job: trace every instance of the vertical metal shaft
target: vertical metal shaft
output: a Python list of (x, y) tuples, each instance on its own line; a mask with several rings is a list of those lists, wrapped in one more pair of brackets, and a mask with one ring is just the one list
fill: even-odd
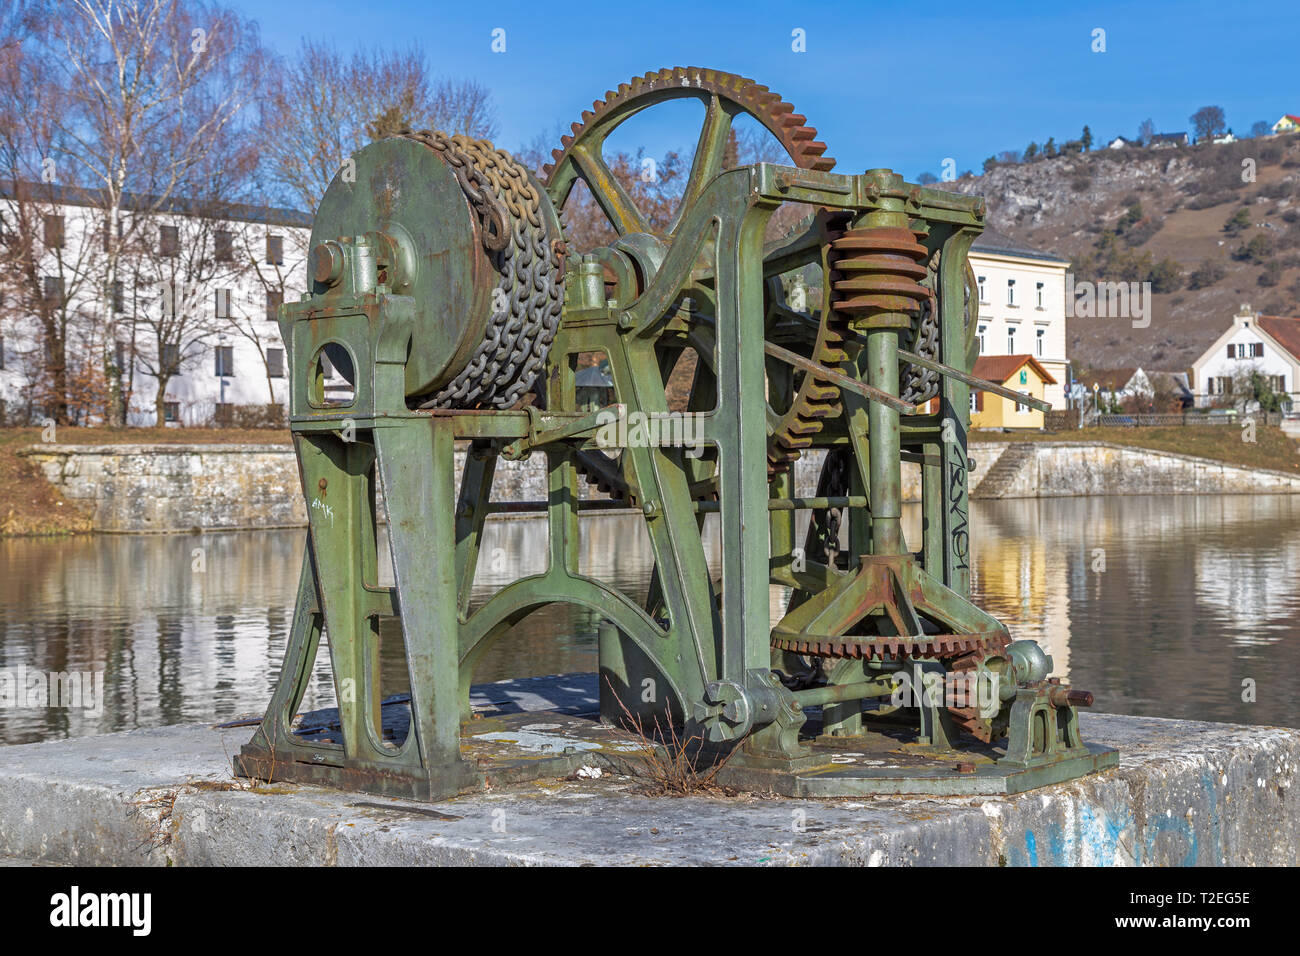
[[(903, 549), (901, 530), (901, 473), (899, 412), (879, 402), (871, 402), (868, 407), (870, 458), (871, 545), (873, 554), (900, 554)], [(868, 333), (866, 370), (869, 384), (893, 395), (899, 394), (898, 331), (893, 328), (877, 328)]]

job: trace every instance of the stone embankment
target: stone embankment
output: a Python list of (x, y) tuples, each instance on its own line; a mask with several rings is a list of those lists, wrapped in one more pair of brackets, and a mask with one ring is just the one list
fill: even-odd
[[(22, 451), (72, 505), (90, 516), (96, 531), (124, 533), (304, 527), (306, 518), (294, 453), (284, 445), (74, 445), (44, 444)], [(1055, 497), (1084, 495), (1300, 493), (1300, 477), (1171, 453), (1100, 443), (1066, 442), (992, 442), (971, 444), (973, 498)], [(493, 492), (498, 501), (545, 499), (544, 458), (538, 454), (525, 462), (498, 462)], [(796, 491), (802, 495), (814, 495), (822, 456), (813, 452), (796, 462)], [(903, 464), (904, 500), (920, 500), (919, 466)], [(583, 483), (583, 497), (596, 494)]]

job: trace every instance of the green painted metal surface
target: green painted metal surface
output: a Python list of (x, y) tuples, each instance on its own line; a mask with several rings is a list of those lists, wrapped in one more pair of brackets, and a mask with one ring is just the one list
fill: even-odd
[[(237, 772), (434, 800), (493, 779), (491, 760), (470, 759), (461, 739), (475, 663), (527, 615), (551, 603), (575, 603), (600, 616), (601, 714), (609, 721), (675, 728), (705, 759), (722, 758), (735, 785), (825, 796), (880, 792), (1011, 792), (1112, 766), (1115, 755), (1078, 740), (1076, 706), (1090, 700), (1050, 678), (1050, 660), (969, 602), (968, 399), (976, 348), (967, 251), (984, 224), (982, 200), (909, 184), (887, 169), (841, 176), (770, 100), (723, 73), (664, 71), (679, 87), (644, 78), (567, 143), (544, 185), (491, 146), (427, 133), (378, 141), (354, 155), (355, 177), (331, 184), (313, 229), (313, 290), (280, 312), (292, 373), (291, 422), (311, 524), (294, 625), (279, 685), (260, 729), (236, 759)], [(701, 98), (707, 115), (685, 196), (670, 224), (656, 229), (599, 157), (599, 144), (626, 116), (680, 94)], [(469, 603), (497, 459), (544, 455), (548, 486), (543, 511), (550, 536), (546, 571), (510, 583), (477, 608)], [(579, 490), (585, 479), (642, 514), (655, 564), (648, 598), (642, 603), (578, 569)], [(381, 617), (399, 620), (411, 685), (409, 730), (400, 742), (383, 737), (378, 659)], [(292, 725), (325, 629), (340, 712), (337, 738), (299, 739)], [(793, 165), (722, 163), (731, 117), (761, 110), (789, 148)], [(594, 250), (565, 250), (557, 215), (578, 178), (586, 182), (619, 238)], [(899, 718), (933, 762), (867, 771), (829, 766), (823, 749), (895, 747)], [(921, 462), (924, 522), (920, 541), (905, 541), (901, 525), (901, 462)], [(594, 412), (576, 402), (576, 371), (604, 360), (615, 402)], [(792, 462), (819, 448), (829, 452), (817, 496), (796, 498)], [(382, 482), (395, 586), (378, 584), (376, 491)], [(716, 579), (705, 558), (705, 515), (716, 513), (723, 555)], [(782, 238), (767, 227), (780, 206), (804, 206), (809, 217)], [(786, 301), (795, 276), (821, 290), (820, 306)], [(321, 354), (352, 373), (344, 389), (327, 389)], [(694, 365), (685, 401), (668, 386), (684, 356)], [(476, 401), (466, 382), (488, 394), (530, 395), (510, 408)], [(792, 589), (785, 618), (770, 621), (770, 586)], [(566, 292), (558, 324), (547, 321), (546, 286)], [(812, 514), (806, 540), (797, 537), (797, 512)], [(535, 379), (520, 354), (545, 356)], [(459, 476), (453, 454), (458, 441), (469, 448)], [(539, 775), (569, 764), (537, 760)]]

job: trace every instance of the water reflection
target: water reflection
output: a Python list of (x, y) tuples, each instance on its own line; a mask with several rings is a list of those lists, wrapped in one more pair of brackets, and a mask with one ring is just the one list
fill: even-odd
[[(1049, 499), (974, 502), (973, 590), (978, 603), (1009, 624), (1014, 636), (1040, 640), (1075, 684), (1094, 691), (1102, 711), (1300, 726), (1300, 695), (1290, 677), (1299, 664), (1300, 499), (1280, 496)], [(0, 709), (0, 742), (15, 743), (198, 720), (219, 720), (261, 710), (271, 693), (287, 638), (301, 552), (302, 531), (0, 541), (0, 671), (104, 672), (106, 693), (102, 714), (65, 708)], [(481, 663), (478, 680), (596, 668), (596, 617), (584, 609), (557, 607), (537, 612), (518, 625)], [(651, 565), (644, 528), (636, 519), (604, 516), (583, 521), (582, 570), (643, 599)], [(517, 519), (489, 524), (474, 600), (478, 604), (515, 576), (545, 568), (545, 523)], [(393, 693), (406, 685), (399, 640), (385, 629), (384, 690)], [(327, 663), (318, 661), (305, 706), (327, 706), (334, 699)], [(921, 522), (915, 506), (905, 513), (905, 531), (914, 542)], [(718, 543), (711, 525), (705, 538), (716, 574)], [(1256, 681), (1257, 703), (1242, 701), (1245, 679)], [(784, 595), (773, 589), (773, 616), (779, 615)]]

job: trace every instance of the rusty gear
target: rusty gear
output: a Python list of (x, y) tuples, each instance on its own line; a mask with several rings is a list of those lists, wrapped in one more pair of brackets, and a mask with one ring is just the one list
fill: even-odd
[[(826, 145), (816, 140), (816, 130), (779, 95), (745, 77), (709, 69), (679, 67), (650, 72), (606, 93), (605, 99), (596, 101), (561, 141), (561, 147), (553, 151), (552, 161), (543, 168), (544, 181), (557, 209), (563, 206), (574, 179), (564, 175), (567, 164), (576, 164), (572, 157), (573, 149), (591, 139), (600, 144), (612, 128), (645, 107), (644, 98), (666, 99), (712, 95), (731, 105), (733, 114), (746, 113), (765, 125), (787, 151), (795, 167), (829, 172), (836, 162), (825, 155)], [(821, 428), (819, 419), (839, 413), (837, 388), (827, 403), (825, 386), (810, 380), (782, 419), (787, 425), (769, 440), (769, 460), (786, 463), (799, 455), (790, 448), (805, 447), (812, 439), (802, 440)], [(598, 489), (618, 499), (635, 498), (635, 490), (630, 488), (618, 461), (600, 453), (583, 452), (576, 457), (580, 473)], [(837, 360), (832, 341), (836, 333), (828, 333), (826, 345), (815, 350), (814, 361)], [(716, 497), (716, 483), (711, 478), (692, 487), (697, 498)], [(778, 435), (786, 436), (783, 444)]]

